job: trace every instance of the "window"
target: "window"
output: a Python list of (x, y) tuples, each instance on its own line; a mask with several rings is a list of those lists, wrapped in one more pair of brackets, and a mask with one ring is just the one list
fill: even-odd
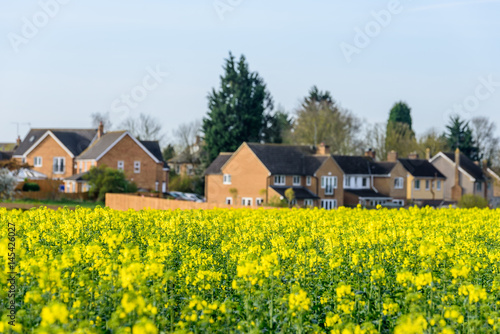
[(263, 203), (263, 199), (261, 198), (256, 198), (256, 205), (261, 206)]
[(425, 188), (426, 190), (430, 190), (430, 180), (426, 180), (425, 183)]
[(313, 199), (305, 199), (304, 202), (304, 206), (307, 207), (313, 207), (314, 203), (313, 205)]
[(299, 176), (293, 176), (293, 185), (300, 185), (301, 183), (301, 177)]
[(481, 182), (477, 182), (476, 185), (476, 189), (478, 192), (482, 191), (482, 184)]
[(139, 161), (134, 161), (134, 173), (138, 174), (139, 173), (141, 172), (141, 162)]
[(79, 162), (79, 173), (82, 173), (83, 171), (83, 162)]
[(242, 198), (242, 205), (245, 206), (252, 206), (252, 198)]
[(368, 181), (368, 179), (367, 178), (363, 178), (362, 181), (362, 186), (363, 188), (367, 187)]
[(414, 182), (414, 186), (415, 190), (420, 190), (420, 180), (415, 180)]
[(394, 188), (397, 189), (403, 189), (404, 183), (404, 179), (401, 177), (399, 177), (394, 179)]
[(345, 178), (345, 187), (351, 187), (351, 181), (352, 177), (348, 176)]
[(231, 184), (231, 175), (229, 174), (224, 174), (223, 177), (223, 184)]
[(312, 182), (311, 183), (312, 179), (311, 176), (307, 176), (306, 179), (306, 184), (307, 186), (311, 186)]
[(286, 180), (284, 175), (275, 175), (274, 178), (274, 184), (277, 185), (285, 185), (286, 183), (285, 179)]
[(232, 205), (233, 203), (233, 198), (231, 197), (227, 197), (226, 200), (226, 204), (228, 205)]
[(42, 157), (34, 157), (34, 167), (42, 167)]
[(155, 191), (158, 192), (159, 190), (159, 183), (157, 180), (155, 183)]
[(189, 164), (187, 166), (187, 175), (193, 175), (193, 165)]
[(436, 188), (439, 192), (441, 189), (441, 180), (437, 180), (436, 183)]
[(337, 177), (335, 176), (322, 176), (321, 179), (321, 188), (325, 189), (325, 195), (333, 195), (334, 193), (334, 189), (338, 188), (337, 187)]
[(65, 171), (65, 158), (63, 157), (54, 157), (53, 160), (53, 173), (56, 174), (63, 174)]
[(328, 210), (331, 210), (337, 207), (337, 201), (335, 200), (321, 200), (321, 208)]
[(124, 170), (124, 161), (118, 161), (117, 164), (117, 169), (120, 170)]
[(175, 170), (176, 174), (180, 174), (180, 165), (175, 165)]

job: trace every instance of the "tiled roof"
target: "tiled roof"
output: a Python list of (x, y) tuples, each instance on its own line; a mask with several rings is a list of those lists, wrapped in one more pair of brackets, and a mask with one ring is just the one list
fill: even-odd
[(117, 139), (123, 135), (127, 131), (116, 131), (112, 132), (109, 132), (103, 135), (101, 138), (97, 140), (80, 155), (78, 156), (77, 160), (92, 160), (96, 159), (110, 147)]
[(163, 156), (161, 151), (160, 146), (158, 141), (140, 141), (143, 146), (154, 156), (155, 156), (157, 160), (162, 161), (163, 161)]
[(77, 156), (87, 148), (97, 133), (97, 129), (31, 129), (28, 134), (15, 151), (13, 155), (19, 156), (23, 155), (41, 138), (50, 130), (58, 140), (75, 156)]
[(285, 197), (285, 191), (290, 188), (292, 188), (294, 192), (296, 200), (297, 199), (319, 199), (319, 197), (306, 188), (304, 187), (297, 187), (277, 186), (271, 186), (271, 188), (278, 192), (281, 196)]
[(431, 177), (446, 178), (438, 169), (427, 160), (423, 159), (398, 159), (406, 170), (412, 175), (416, 177)]
[(380, 163), (374, 162), (369, 158), (361, 156), (333, 156), (334, 159), (340, 167), (344, 172), (345, 174), (354, 175), (388, 175), (394, 166), (389, 163)]
[(249, 147), (272, 174), (297, 175), (312, 175), (321, 165), (327, 157), (323, 156), (313, 156), (315, 153), (315, 149), (311, 146), (272, 144), (268, 144), (248, 143)]
[[(485, 179), (485, 177), (482, 168), (474, 163), (473, 161), (463, 154), (461, 152), (460, 157), (460, 167), (462, 168), (475, 179), (481, 181)], [(443, 154), (455, 163), (455, 153), (446, 152), (445, 154), (443, 151)]]
[(221, 168), (231, 157), (233, 153), (220, 153), (217, 157), (209, 166), (205, 171), (205, 175), (211, 175), (222, 174)]
[(66, 178), (63, 180), (72, 181), (85, 181), (87, 180), (83, 177), (89, 173), (87, 170), (87, 172), (76, 174)]
[(391, 198), (391, 197), (378, 193), (373, 190), (361, 190), (345, 189), (345, 192), (348, 192), (357, 196), (361, 198)]

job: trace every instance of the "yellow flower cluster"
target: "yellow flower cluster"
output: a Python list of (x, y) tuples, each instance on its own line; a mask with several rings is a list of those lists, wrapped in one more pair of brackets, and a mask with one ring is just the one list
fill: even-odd
[(500, 333), (500, 210), (411, 208), (406, 210), (366, 210), (359, 207), (353, 209), (341, 208), (337, 210), (220, 210), (157, 211), (151, 210), (119, 212), (105, 208), (52, 211), (44, 208), (26, 211), (0, 209), (0, 299), (8, 301), (9, 251), (8, 225), (16, 225), (16, 327), (10, 326), (7, 308), (0, 310), (0, 333), (125, 333), (129, 334), (259, 332), (308, 333)]

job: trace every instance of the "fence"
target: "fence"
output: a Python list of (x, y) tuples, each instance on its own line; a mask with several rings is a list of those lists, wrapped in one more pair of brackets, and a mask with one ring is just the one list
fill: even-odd
[(115, 194), (107, 193), (105, 199), (106, 206), (116, 210), (125, 211), (129, 209), (138, 210), (148, 209), (167, 210), (172, 210), (179, 209), (183, 210), (200, 209), (229, 208), (254, 208), (271, 209), (271, 207), (263, 207), (221, 204), (213, 203), (200, 203), (187, 201), (171, 200), (151, 197), (122, 194)]

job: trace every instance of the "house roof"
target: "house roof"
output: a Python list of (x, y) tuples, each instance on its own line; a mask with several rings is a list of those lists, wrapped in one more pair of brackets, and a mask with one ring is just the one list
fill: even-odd
[(328, 157), (322, 156), (314, 156), (315, 150), (312, 146), (298, 145), (266, 144), (248, 143), (249, 148), (252, 150), (269, 171), (272, 174), (299, 175), (312, 175)]
[(0, 143), (0, 152), (11, 152), (15, 150), (17, 145), (16, 143)]
[(163, 156), (161, 151), (160, 146), (158, 141), (140, 141), (143, 145), (151, 154), (155, 156), (157, 160), (162, 161), (163, 161)]
[(287, 189), (292, 188), (294, 192), (296, 200), (297, 199), (319, 199), (319, 197), (306, 188), (300, 186), (296, 187), (278, 186), (271, 186), (271, 188), (278, 192), (281, 196), (285, 197), (285, 192)]
[(388, 175), (394, 166), (393, 163), (381, 163), (373, 162), (370, 158), (361, 156), (335, 156), (334, 154), (333, 158), (344, 172), (345, 174), (358, 175)]
[(359, 190), (349, 189), (345, 189), (345, 192), (348, 192), (355, 195), (360, 198), (392, 198), (390, 197), (389, 197), (380, 193), (378, 193), (373, 190), (369, 189)]
[[(485, 177), (482, 168), (474, 163), (474, 162), (462, 153), (460, 155), (460, 167), (464, 170), (471, 176), (477, 180), (481, 181), (485, 179)], [(442, 152), (443, 154), (455, 164), (455, 153), (449, 152)]]
[(77, 156), (87, 148), (96, 135), (97, 131), (96, 129), (31, 129), (25, 138), (14, 152), (14, 156), (22, 156), (27, 152), (43, 137), (50, 131), (66, 148), (70, 152), (75, 156)]
[(232, 153), (222, 152), (224, 153), (220, 153), (217, 157), (209, 166), (205, 171), (205, 175), (213, 175), (222, 174), (221, 168), (231, 157), (233, 153)]
[(398, 159), (406, 170), (412, 175), (416, 177), (436, 177), (445, 179), (446, 177), (433, 165), (427, 160), (423, 159)]
[(87, 170), (87, 172), (76, 174), (66, 178), (63, 180), (72, 181), (82, 182), (87, 180), (83, 177), (89, 173)]
[(105, 134), (99, 139), (97, 140), (90, 146), (80, 155), (79, 155), (77, 159), (82, 160), (95, 160), (101, 155), (108, 150), (110, 146), (114, 144), (126, 131), (112, 131), (114, 132), (109, 132)]

